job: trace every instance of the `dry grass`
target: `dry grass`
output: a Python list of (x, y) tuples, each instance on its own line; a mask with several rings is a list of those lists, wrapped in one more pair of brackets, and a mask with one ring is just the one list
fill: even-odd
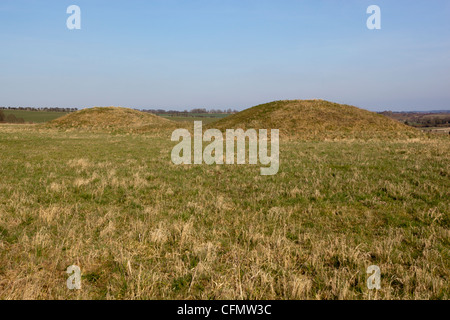
[(421, 136), (421, 132), (382, 115), (364, 110), (351, 106), (334, 103), (322, 100), (286, 100), (284, 101), (277, 101), (257, 106), (208, 125), (222, 130), (234, 128), (279, 129), (281, 138), (288, 139), (318, 140), (331, 139), (352, 139), (391, 138), (395, 139), (402, 138), (409, 138)]
[(175, 123), (167, 119), (151, 114), (131, 109), (118, 107), (94, 107), (96, 108), (85, 109), (67, 115), (49, 122), (42, 126), (49, 128), (53, 128), (69, 130), (88, 130), (95, 131), (118, 132), (122, 133), (127, 132), (143, 132), (152, 131), (157, 132), (163, 130), (172, 130), (176, 127)]
[[(280, 172), (274, 177), (261, 177), (258, 166), (176, 166), (171, 164), (170, 152), (175, 143), (170, 142), (170, 134), (109, 134), (101, 132), (68, 132), (21, 126), (0, 126), (0, 299), (445, 299), (449, 299), (450, 169), (448, 159), (450, 145), (448, 137), (418, 138), (414, 140), (328, 141), (283, 141), (280, 151)], [(69, 291), (66, 287), (67, 267), (74, 264), (80, 266), (83, 274), (81, 291)], [(366, 267), (378, 264), (382, 273), (381, 290), (376, 293), (366, 288)]]

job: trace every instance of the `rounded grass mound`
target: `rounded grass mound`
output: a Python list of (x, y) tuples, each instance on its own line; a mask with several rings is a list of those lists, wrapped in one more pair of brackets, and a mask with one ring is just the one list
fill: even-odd
[(95, 108), (84, 109), (64, 116), (47, 123), (46, 127), (62, 129), (82, 129), (89, 130), (129, 132), (141, 132), (168, 129), (174, 127), (174, 123), (167, 119), (148, 113), (126, 108), (116, 107), (93, 107)]
[(420, 131), (396, 121), (382, 115), (355, 107), (321, 100), (283, 100), (259, 105), (210, 124), (211, 127), (223, 130), (230, 129), (280, 129), (280, 138), (309, 140), (340, 139), (403, 138), (412, 138), (421, 135)]

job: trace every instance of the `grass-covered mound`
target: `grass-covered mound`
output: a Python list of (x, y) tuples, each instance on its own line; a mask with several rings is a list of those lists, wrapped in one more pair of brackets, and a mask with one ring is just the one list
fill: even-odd
[(96, 108), (85, 109), (67, 115), (49, 122), (45, 125), (46, 127), (64, 129), (81, 129), (105, 131), (140, 132), (168, 129), (172, 128), (176, 125), (171, 121), (155, 115), (131, 109), (118, 107), (94, 107)]
[(321, 100), (283, 100), (256, 106), (213, 123), (209, 126), (223, 130), (240, 128), (245, 129), (253, 128), (258, 129), (279, 129), (281, 137), (287, 138), (312, 139), (328, 139), (351, 138), (360, 139), (389, 137), (396, 138), (406, 138), (420, 135), (419, 131), (382, 115), (352, 106), (339, 104)]

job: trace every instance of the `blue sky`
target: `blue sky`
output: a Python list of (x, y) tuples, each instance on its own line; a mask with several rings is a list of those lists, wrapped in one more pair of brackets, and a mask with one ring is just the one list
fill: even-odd
[[(183, 110), (197, 107), (242, 109), (274, 100), (318, 98), (355, 105), (370, 110), (423, 110), (450, 109), (450, 0), (391, 1), (365, 0), (136, 0), (123, 1), (82, 0), (0, 0), (0, 106), (68, 107), (117, 106), (137, 108), (167, 108)], [(373, 4), (380, 6), (382, 15), (382, 30), (367, 30), (367, 7)], [(81, 30), (67, 30), (67, 7), (73, 3), (81, 8)]]

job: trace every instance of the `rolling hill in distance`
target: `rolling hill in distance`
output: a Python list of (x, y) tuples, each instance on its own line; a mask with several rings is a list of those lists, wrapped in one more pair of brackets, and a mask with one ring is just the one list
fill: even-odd
[(45, 126), (49, 128), (70, 129), (113, 131), (117, 130), (130, 132), (145, 131), (154, 131), (175, 128), (175, 122), (156, 115), (127, 108), (115, 107), (95, 107), (74, 112), (46, 123)]
[(209, 125), (223, 130), (231, 128), (279, 129), (281, 137), (292, 139), (296, 138), (305, 139), (367, 138), (384, 137), (411, 137), (416, 136), (420, 133), (415, 129), (400, 123), (382, 115), (352, 106), (339, 104), (322, 100), (282, 100), (256, 106), (220, 120)]

